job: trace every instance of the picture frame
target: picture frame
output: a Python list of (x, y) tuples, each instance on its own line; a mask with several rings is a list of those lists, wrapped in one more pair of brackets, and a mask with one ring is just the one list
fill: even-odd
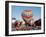
[[(6, 36), (18, 36), (18, 35), (34, 35), (34, 34), (45, 34), (45, 3), (37, 3), (37, 2), (22, 2), (22, 1), (5, 1), (5, 34)], [(35, 22), (33, 22), (34, 24), (30, 26), (30, 25), (28, 27), (25, 28), (25, 27), (23, 27), (23, 26), (21, 27), (22, 29), (19, 28), (18, 30), (17, 28), (16, 25), (13, 26), (13, 23), (12, 22), (13, 22), (13, 20), (16, 20), (17, 19), (17, 20), (21, 20), (23, 22), (22, 19), (24, 19), (24, 21), (26, 21), (25, 23), (26, 23), (27, 26), (27, 23), (29, 24), (29, 22), (28, 19), (30, 20), (29, 18), (33, 17)], [(31, 17), (25, 17), (25, 14), (27, 16), (29, 15), (29, 16), (31, 15)], [(19, 14), (22, 16), (20, 17)], [(23, 13), (20, 13), (20, 12), (23, 12)], [(17, 24), (18, 24), (18, 21), (17, 21)], [(20, 12), (18, 12), (19, 10)], [(35, 11), (35, 13), (33, 13)], [(40, 18), (40, 20), (38, 20)], [(26, 19), (27, 19), (27, 22)], [(15, 24), (16, 24), (16, 21)], [(30, 12), (32, 12), (30, 13)], [(34, 14), (32, 15), (32, 14)], [(24, 17), (23, 16), (24, 15)], [(36, 20), (37, 19), (37, 21)], [(19, 22), (20, 23), (20, 21)], [(39, 23), (39, 22), (41, 22)], [(13, 28), (12, 27), (13, 26)], [(14, 27), (15, 26), (15, 28)], [(18, 12), (18, 13), (17, 12)], [(22, 14), (22, 15), (21, 14)], [(34, 17), (33, 16), (34, 16)], [(15, 17), (15, 18), (14, 17)], [(27, 19), (28, 18), (28, 19)], [(24, 24), (23, 24), (24, 25)], [(17, 25), (18, 26), (18, 25)], [(22, 27), (23, 27), (23, 28)], [(13, 30), (12, 30), (13, 29)], [(29, 31), (28, 31), (29, 30)]]

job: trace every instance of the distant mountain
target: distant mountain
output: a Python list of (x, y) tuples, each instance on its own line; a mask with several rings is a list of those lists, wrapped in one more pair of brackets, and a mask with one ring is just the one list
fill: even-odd
[(36, 21), (35, 22), (36, 27), (37, 26), (41, 26), (41, 19), (40, 19)]

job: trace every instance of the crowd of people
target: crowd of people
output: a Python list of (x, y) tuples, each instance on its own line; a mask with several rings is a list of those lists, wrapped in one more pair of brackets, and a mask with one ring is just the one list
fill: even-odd
[(23, 30), (36, 30), (41, 29), (41, 19), (40, 19), (36, 21), (31, 25), (32, 24), (28, 24), (23, 21), (16, 21), (13, 23), (12, 24), (13, 31), (18, 30), (16, 31)]

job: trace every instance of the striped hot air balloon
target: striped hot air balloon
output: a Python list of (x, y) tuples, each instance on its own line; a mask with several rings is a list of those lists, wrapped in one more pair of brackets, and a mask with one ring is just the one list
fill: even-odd
[(22, 13), (22, 17), (25, 22), (25, 23), (29, 24), (29, 22), (31, 22), (33, 18), (31, 17), (33, 17), (32, 14), (32, 10), (24, 10)]

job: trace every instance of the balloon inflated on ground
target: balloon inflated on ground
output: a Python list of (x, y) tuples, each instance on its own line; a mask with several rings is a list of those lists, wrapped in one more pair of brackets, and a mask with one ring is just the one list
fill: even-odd
[(26, 24), (27, 26), (27, 24), (30, 25), (28, 24), (32, 25), (33, 24), (33, 20), (31, 19), (33, 19), (32, 10), (24, 10), (22, 13), (22, 17)]

